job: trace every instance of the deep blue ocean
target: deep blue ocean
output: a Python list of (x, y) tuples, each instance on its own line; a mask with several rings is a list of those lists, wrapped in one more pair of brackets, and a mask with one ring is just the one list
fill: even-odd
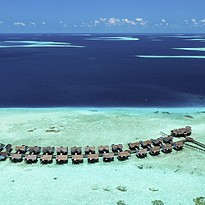
[[(205, 35), (201, 34), (178, 35), (176, 34), (151, 34), (147, 35), (129, 34), (0, 34), (0, 107), (70, 107), (92, 106), (105, 107), (109, 106), (113, 107), (117, 106), (128, 107), (168, 107), (191, 106), (205, 106), (205, 61), (203, 48), (205, 48)], [(188, 48), (194, 50), (178, 50), (172, 48)]]

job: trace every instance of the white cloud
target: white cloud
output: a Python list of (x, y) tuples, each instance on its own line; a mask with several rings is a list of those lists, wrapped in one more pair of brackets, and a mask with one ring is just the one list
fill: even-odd
[(100, 18), (99, 21), (105, 23), (107, 20), (107, 18)]
[(27, 25), (23, 22), (14, 22), (14, 25), (17, 26), (21, 26), (25, 27)]
[(144, 20), (141, 18), (136, 18), (134, 19), (138, 22), (142, 22)]
[(94, 26), (97, 26), (101, 24), (102, 23), (98, 20), (95, 20), (94, 22)]
[(176, 21), (167, 21), (166, 17), (158, 20), (160, 21), (156, 21), (154, 22), (146, 20), (140, 17), (137, 17), (133, 19), (125, 18), (120, 19), (116, 17), (109, 18), (103, 17), (99, 18), (89, 22), (82, 22), (81, 24), (77, 24), (78, 26), (79, 27), (83, 27), (81, 28), (88, 27), (93, 28), (98, 27), (96, 28), (105, 27), (124, 27), (129, 26), (129, 28), (148, 28), (152, 29), (156, 28), (171, 29), (177, 29), (175, 28), (181, 29), (185, 27), (189, 27), (194, 29), (196, 27), (204, 27), (205, 25), (205, 18), (198, 20), (195, 18), (183, 20), (180, 22), (181, 21), (174, 22)]
[(35, 22), (31, 22), (30, 23), (32, 26), (36, 26), (36, 23)]
[(141, 26), (144, 26), (149, 22), (145, 21), (146, 22), (143, 21), (141, 22), (140, 23)]
[(113, 18), (108, 19), (107, 21), (108, 25), (120, 25), (121, 23), (120, 19), (112, 17)]
[(123, 22), (121, 23), (132, 25), (136, 25), (136, 23), (134, 21), (130, 20), (127, 18), (120, 20)]
[(47, 23), (45, 22), (41, 22), (42, 25), (45, 25)]
[(205, 18), (201, 20), (200, 23), (203, 25), (205, 25)]

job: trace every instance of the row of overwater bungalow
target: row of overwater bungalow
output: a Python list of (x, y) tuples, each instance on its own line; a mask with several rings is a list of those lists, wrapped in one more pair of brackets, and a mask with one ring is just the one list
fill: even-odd
[(41, 163), (44, 164), (52, 163), (54, 158), (57, 164), (61, 164), (68, 163), (68, 160), (71, 159), (73, 164), (77, 164), (82, 163), (86, 158), (89, 163), (94, 163), (99, 161), (99, 158), (102, 158), (104, 162), (109, 162), (114, 161), (115, 156), (119, 161), (127, 160), (131, 154), (135, 154), (138, 158), (142, 158), (146, 157), (148, 153), (153, 156), (159, 155), (161, 151), (164, 153), (168, 153), (172, 152), (172, 149), (179, 150), (183, 149), (185, 139), (175, 142), (173, 140), (174, 137), (185, 137), (190, 135), (191, 131), (190, 127), (187, 127), (172, 131), (171, 130), (171, 135), (155, 139), (145, 140), (147, 141), (132, 142), (128, 143), (128, 149), (123, 151), (123, 144), (112, 144), (110, 148), (108, 145), (103, 146), (103, 145), (98, 146), (97, 152), (95, 146), (86, 146), (83, 153), (82, 147), (72, 147), (69, 150), (68, 147), (58, 147), (56, 148), (48, 146), (49, 147), (29, 146), (24, 145), (20, 146), (15, 146), (14, 150), (11, 144), (3, 145), (5, 144), (0, 144), (0, 161), (6, 160), (8, 157), (13, 162), (22, 162), (24, 159), (26, 163), (36, 163), (40, 159)]

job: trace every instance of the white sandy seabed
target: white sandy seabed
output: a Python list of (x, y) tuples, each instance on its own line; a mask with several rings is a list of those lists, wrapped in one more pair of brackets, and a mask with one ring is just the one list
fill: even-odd
[[(162, 153), (158, 156), (153, 157), (149, 155), (144, 159), (139, 159), (132, 155), (129, 160), (120, 163), (117, 159), (110, 163), (103, 163), (101, 158), (99, 163), (93, 164), (88, 164), (86, 160), (81, 165), (72, 165), (71, 160), (66, 165), (56, 165), (55, 163), (48, 165), (41, 165), (40, 163), (29, 165), (23, 162), (14, 164), (7, 160), (0, 163), (0, 184), (1, 188), (0, 193), (1, 204), (6, 205), (32, 205), (36, 204), (43, 205), (50, 204), (48, 205), (64, 204), (68, 205), (85, 204), (109, 204), (132, 205), (137, 204), (141, 205), (150, 204), (156, 200), (160, 200), (167, 205), (187, 205), (195, 204), (193, 199), (199, 197), (205, 197), (205, 153), (185, 147), (182, 151), (174, 151), (168, 155)], [(160, 137), (159, 131), (163, 131), (169, 134), (171, 129), (183, 127), (187, 125), (191, 126), (193, 130), (192, 137), (201, 142), (205, 143), (205, 108), (180, 108), (176, 109), (170, 108), (145, 108), (141, 109), (137, 108), (111, 108), (107, 109), (91, 108), (78, 108), (69, 109), (64, 108), (60, 109), (0, 109), (0, 143), (18, 145), (60, 146), (62, 145), (70, 147), (75, 145), (83, 147), (87, 145), (110, 145), (113, 143), (122, 143), (127, 150), (127, 143), (147, 139)]]

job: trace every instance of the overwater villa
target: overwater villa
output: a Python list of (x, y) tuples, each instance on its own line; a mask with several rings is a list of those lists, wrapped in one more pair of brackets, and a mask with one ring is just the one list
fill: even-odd
[[(129, 149), (127, 150), (123, 150), (123, 144), (111, 144), (112, 152), (110, 152), (108, 144), (104, 146), (102, 145), (98, 146), (98, 153), (96, 153), (95, 146), (88, 146), (84, 147), (84, 154), (82, 154), (82, 147), (71, 146), (70, 153), (68, 147), (64, 147), (62, 146), (57, 148), (48, 146), (42, 148), (38, 146), (31, 146), (21, 145), (15, 146), (14, 152), (11, 144), (7, 144), (6, 146), (2, 143), (0, 143), (0, 161), (4, 161), (8, 158), (10, 158), (11, 162), (22, 162), (24, 158), (26, 163), (36, 163), (40, 157), (41, 164), (45, 164), (52, 163), (54, 158), (57, 164), (63, 164), (68, 163), (68, 160), (71, 159), (73, 164), (83, 163), (85, 157), (89, 163), (94, 163), (99, 162), (101, 156), (104, 162), (109, 162), (114, 161), (114, 158), (117, 157), (117, 159), (121, 161), (126, 160), (134, 154), (139, 158), (147, 157), (148, 153), (153, 156), (159, 155), (161, 151), (164, 153), (168, 153), (172, 152), (172, 149), (178, 151), (183, 149), (184, 145), (190, 146), (205, 152), (205, 145), (197, 141), (192, 138), (187, 136), (191, 134), (191, 130), (189, 126), (188, 127), (172, 130), (170, 135), (163, 134), (166, 136), (159, 138), (136, 142), (131, 142), (127, 144)], [(179, 141), (174, 141), (174, 138), (178, 138), (180, 137), (184, 138)], [(186, 143), (194, 143), (198, 147), (191, 145)]]

